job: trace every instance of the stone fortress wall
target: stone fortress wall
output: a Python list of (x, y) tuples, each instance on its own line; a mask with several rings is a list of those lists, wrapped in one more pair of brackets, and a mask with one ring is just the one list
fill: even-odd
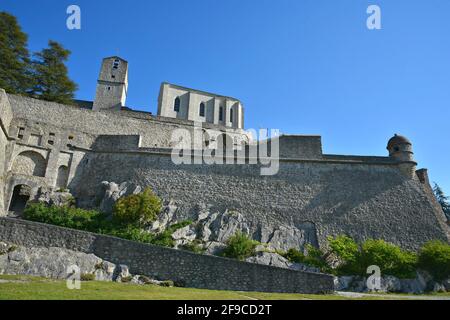
[[(260, 165), (173, 165), (170, 156), (170, 136), (173, 129), (186, 128), (192, 133), (192, 122), (175, 119), (167, 119), (133, 111), (117, 112), (106, 111), (98, 112), (6, 94), (3, 110), (13, 110), (4, 116), (10, 124), (9, 131), (10, 140), (5, 153), (4, 209), (8, 208), (16, 185), (29, 185), (36, 194), (41, 187), (52, 188), (67, 186), (84, 203), (89, 205), (95, 202), (96, 193), (102, 181), (133, 182), (142, 186), (151, 186), (162, 198), (175, 201), (180, 208), (181, 216), (189, 218), (199, 205), (207, 204), (212, 211), (237, 210), (245, 216), (256, 239), (267, 241), (272, 229), (289, 226), (297, 232), (307, 234), (312, 224), (319, 245), (325, 245), (327, 236), (345, 233), (359, 240), (370, 238), (382, 238), (410, 249), (416, 249), (425, 242), (432, 239), (448, 240), (449, 236), (443, 213), (438, 210), (427, 192), (428, 181), (405, 175), (401, 169), (401, 163), (389, 157), (365, 157), (322, 154), (321, 140), (319, 136), (284, 136), (280, 138), (280, 169), (278, 175), (265, 177), (260, 175)], [(40, 160), (29, 159), (27, 152), (41, 155)], [(60, 177), (61, 172), (68, 177)]]
[[(352, 156), (323, 154), (321, 136), (280, 136), (280, 170), (275, 176), (261, 176), (261, 166), (247, 163), (228, 165), (176, 165), (171, 161), (170, 152), (174, 145), (171, 139), (173, 130), (183, 129), (185, 135), (193, 136), (195, 122), (188, 117), (166, 117), (160, 111), (158, 116), (121, 107), (117, 109), (116, 104), (124, 95), (117, 95), (113, 106), (107, 98), (102, 110), (91, 110), (87, 107), (65, 105), (12, 95), (0, 91), (2, 129), (0, 137), (1, 162), (0, 167), (0, 215), (6, 215), (14, 203), (11, 199), (31, 197), (42, 191), (68, 187), (78, 199), (80, 205), (88, 207), (95, 204), (98, 190), (102, 181), (135, 183), (143, 187), (150, 186), (165, 200), (172, 200), (178, 206), (180, 218), (188, 218), (197, 213), (199, 207), (207, 206), (210, 212), (237, 211), (244, 216), (254, 238), (266, 243), (274, 235), (274, 231), (295, 233), (302, 241), (325, 246), (327, 236), (345, 233), (359, 240), (370, 238), (380, 238), (414, 250), (430, 239), (450, 240), (450, 231), (443, 213), (431, 193), (425, 170), (416, 171), (411, 142), (397, 135), (389, 141), (389, 156)], [(252, 145), (251, 137), (239, 127), (205, 121), (202, 125), (204, 129), (213, 129), (225, 134), (235, 148)], [(194, 147), (201, 150), (205, 145), (205, 141), (194, 141)], [(101, 77), (99, 84), (103, 89), (106, 80)], [(175, 101), (162, 95), (160, 101)]]
[(4, 218), (0, 218), (0, 241), (4, 241), (27, 247), (59, 247), (95, 255), (103, 259), (116, 264), (125, 264), (129, 267), (132, 274), (145, 275), (156, 279), (177, 281), (189, 287), (220, 290), (299, 293), (326, 293), (334, 291), (334, 284), (333, 277), (329, 275), (292, 270), (261, 265), (207, 255), (200, 255), (185, 251), (133, 242), (121, 239), (22, 220)]
[(4, 207), (5, 199), (4, 191), (5, 181), (6, 177), (5, 176), (6, 171), (5, 167), (6, 163), (6, 150), (8, 143), (8, 133), (11, 122), (13, 118), (13, 114), (6, 93), (2, 90), (0, 90), (0, 215), (6, 211)]

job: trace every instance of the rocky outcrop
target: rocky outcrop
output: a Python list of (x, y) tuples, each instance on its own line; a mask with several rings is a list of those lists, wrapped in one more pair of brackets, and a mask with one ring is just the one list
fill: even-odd
[(101, 187), (97, 195), (96, 201), (98, 204), (99, 210), (106, 213), (112, 213), (115, 202), (122, 197), (128, 195), (140, 193), (143, 189), (141, 187), (129, 182), (124, 182), (120, 184), (117, 184), (113, 182), (104, 181), (101, 183)]
[[(420, 294), (427, 292), (444, 292), (449, 290), (450, 278), (442, 282), (435, 282), (431, 276), (427, 273), (422, 271), (418, 271), (415, 279), (400, 279), (393, 276), (386, 275), (381, 277), (381, 286), (379, 290), (374, 290), (374, 292), (385, 293), (397, 293)], [(367, 278), (359, 276), (342, 276), (340, 277), (335, 277), (335, 290), (338, 291), (363, 292), (370, 292), (367, 286)]]
[(67, 279), (78, 269), (81, 279), (83, 279), (83, 275), (93, 275), (93, 279), (100, 281), (130, 282), (136, 284), (151, 284), (165, 286), (169, 286), (171, 281), (161, 281), (141, 275), (131, 275), (128, 266), (121, 264), (117, 265), (102, 259), (92, 254), (88, 254), (61, 248), (51, 247), (51, 248), (18, 246), (0, 241), (0, 274), (37, 276), (47, 278), (64, 280)]
[(42, 190), (41, 188), (41, 192), (40, 192), (37, 197), (37, 201), (44, 203), (48, 205), (53, 205), (61, 207), (62, 206), (71, 206), (75, 205), (75, 199), (71, 193), (67, 190), (59, 190), (55, 191), (51, 190)]
[(257, 255), (246, 259), (247, 262), (260, 264), (289, 269), (301, 271), (314, 272), (319, 272), (321, 271), (317, 268), (298, 263), (292, 263), (287, 259), (277, 253), (260, 251)]
[(50, 248), (36, 247), (28, 248), (5, 243), (0, 243), (0, 270), (0, 274), (14, 274), (39, 276), (56, 279), (66, 279), (68, 275), (68, 268), (73, 265), (78, 266), (81, 274), (88, 273), (94, 274), (104, 264), (110, 267), (104, 271), (105, 277), (112, 280), (111, 270), (115, 270), (115, 265), (104, 261), (92, 254), (83, 253), (61, 248)]

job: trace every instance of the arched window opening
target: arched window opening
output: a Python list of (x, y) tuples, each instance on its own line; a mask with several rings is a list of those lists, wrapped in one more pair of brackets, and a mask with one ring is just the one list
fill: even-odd
[(30, 198), (31, 194), (31, 189), (29, 186), (25, 185), (16, 185), (13, 191), (13, 194), (11, 198), (9, 209), (9, 211), (20, 215), (24, 210)]
[(26, 175), (30, 176), (45, 177), (47, 162), (42, 155), (34, 151), (26, 151), (19, 154), (14, 161), (12, 169), (13, 173)]
[(181, 101), (179, 97), (177, 97), (174, 102), (174, 111), (176, 112), (180, 112), (180, 109)]
[(233, 109), (230, 109), (230, 122), (233, 123)]
[(199, 112), (199, 116), (204, 117), (205, 117), (205, 104), (202, 102), (200, 105)]
[(68, 167), (63, 165), (58, 168), (58, 173), (55, 187), (59, 189), (67, 189), (69, 171)]

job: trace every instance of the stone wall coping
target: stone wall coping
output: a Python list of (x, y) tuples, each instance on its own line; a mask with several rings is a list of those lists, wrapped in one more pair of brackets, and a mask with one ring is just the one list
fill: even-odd
[[(280, 162), (303, 162), (318, 163), (341, 164), (354, 164), (383, 165), (389, 165), (396, 166), (403, 163), (415, 164), (415, 162), (407, 161), (398, 161), (388, 158), (383, 161), (378, 160), (378, 161), (373, 160), (367, 157), (369, 159), (360, 159), (356, 160), (352, 159), (344, 159), (338, 160), (330, 159), (326, 159), (288, 158), (284, 158), (280, 157)], [(111, 154), (142, 154), (167, 156), (171, 156), (171, 149), (157, 148), (145, 148), (145, 150), (96, 150), (73, 146), (72, 149), (80, 151), (96, 153)], [(241, 157), (223, 157), (225, 158), (244, 159)], [(244, 157), (247, 160), (255, 160), (255, 158)], [(261, 159), (272, 159), (269, 157), (262, 157)]]

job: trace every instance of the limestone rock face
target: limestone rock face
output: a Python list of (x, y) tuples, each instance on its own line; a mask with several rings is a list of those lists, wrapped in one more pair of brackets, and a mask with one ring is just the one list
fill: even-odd
[(70, 206), (74, 205), (75, 200), (72, 194), (68, 191), (57, 191), (45, 190), (40, 193), (37, 198), (38, 201), (48, 205), (53, 205), (61, 207), (62, 206)]
[[(387, 293), (399, 293), (418, 294), (422, 294), (425, 292), (444, 292), (449, 290), (446, 287), (446, 282), (439, 283), (432, 280), (430, 276), (423, 272), (418, 272), (416, 278), (412, 279), (399, 279), (393, 276), (387, 275), (381, 277), (381, 289), (374, 292)], [(335, 277), (335, 290), (338, 291), (364, 292), (368, 292), (367, 283), (367, 278), (359, 276), (342, 276), (340, 277)]]
[(318, 245), (316, 237), (316, 231), (314, 225), (310, 223), (306, 222), (298, 226), (287, 226), (281, 225), (274, 229), (269, 227), (265, 226), (261, 228), (261, 237), (260, 241), (264, 243), (268, 243), (272, 247), (281, 250), (286, 251), (292, 248), (300, 249), (304, 248), (306, 244)]
[(81, 273), (94, 273), (96, 270), (96, 266), (102, 262), (101, 259), (92, 254), (88, 254), (60, 248), (48, 248), (36, 247), (30, 248), (10, 246), (9, 251), (1, 256), (0, 263), (0, 274), (18, 274), (38, 276), (59, 279), (66, 279), (68, 275), (67, 270), (69, 266), (74, 265), (79, 267)]
[(39, 276), (56, 279), (66, 279), (68, 276), (68, 268), (74, 265), (78, 266), (81, 274), (86, 273), (96, 274), (96, 280), (111, 281), (116, 266), (109, 262), (103, 260), (92, 254), (83, 253), (61, 248), (50, 248), (36, 247), (28, 248), (4, 243), (0, 243), (1, 252), (0, 253), (0, 274), (14, 274)]
[(317, 268), (298, 263), (293, 263), (279, 254), (270, 252), (258, 252), (257, 255), (246, 259), (247, 262), (254, 263), (289, 269), (301, 271), (314, 272), (319, 272), (321, 271)]
[(161, 212), (158, 217), (156, 221), (155, 220), (149, 229), (149, 231), (154, 232), (159, 232), (164, 230), (170, 225), (176, 222), (177, 220), (177, 216), (178, 208), (174, 202), (170, 201), (169, 201), (164, 204), (164, 205)]
[(97, 197), (97, 201), (99, 204), (99, 210), (106, 213), (112, 213), (115, 202), (119, 199), (124, 196), (128, 196), (128, 195), (140, 193), (142, 191), (141, 187), (129, 182), (124, 182), (119, 185), (113, 182), (103, 181), (101, 185), (102, 186)]

